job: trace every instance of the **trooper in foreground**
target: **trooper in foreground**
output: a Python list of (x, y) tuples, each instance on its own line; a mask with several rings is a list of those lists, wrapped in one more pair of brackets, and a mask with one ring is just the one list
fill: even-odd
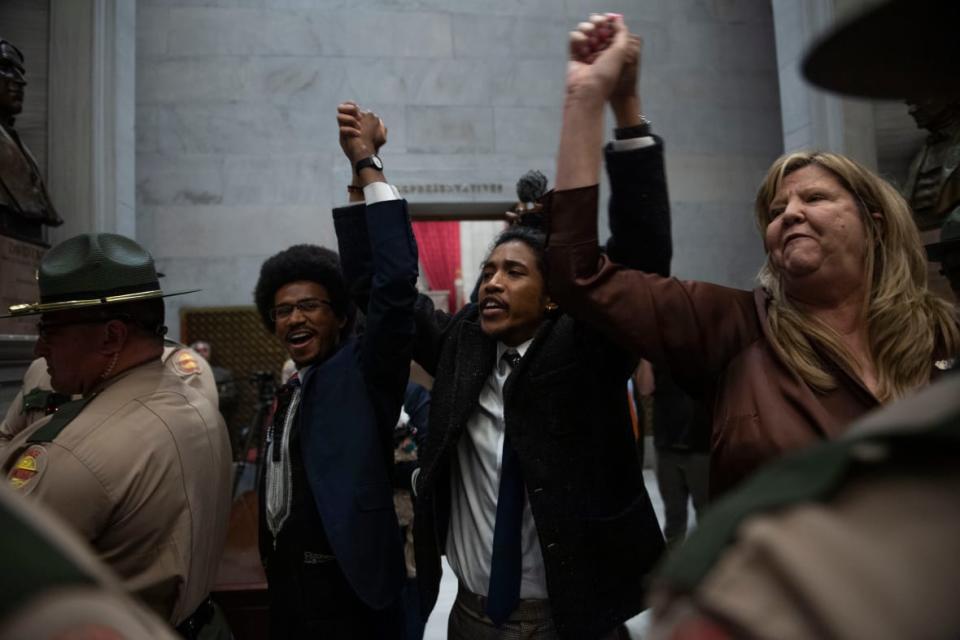
[[(126, 593), (118, 579), (74, 532), (71, 528), (36, 501), (31, 501), (6, 486), (0, 485), (0, 520), (3, 524), (3, 534), (0, 538), (0, 573), (10, 578), (3, 583), (13, 588), (3, 590), (4, 607), (0, 607), (0, 640), (41, 639), (52, 638), (130, 640), (145, 638), (156, 640), (174, 640), (179, 637), (164, 621)], [(27, 575), (32, 578), (27, 585), (12, 577)]]
[(184, 637), (193, 638), (215, 616), (209, 594), (224, 545), (230, 504), (230, 451), (226, 429), (216, 407), (160, 362), (165, 334), (163, 296), (159, 286), (152, 256), (131, 239), (113, 234), (95, 233), (75, 236), (52, 248), (42, 259), (38, 274), (40, 301), (13, 307), (11, 317), (40, 314), (36, 355), (45, 359), (54, 391), (81, 398), (62, 405), (55, 413), (24, 428), (0, 452), (0, 464), (10, 486), (23, 495), (41, 501), (75, 529), (122, 579), (126, 588), (173, 625)]

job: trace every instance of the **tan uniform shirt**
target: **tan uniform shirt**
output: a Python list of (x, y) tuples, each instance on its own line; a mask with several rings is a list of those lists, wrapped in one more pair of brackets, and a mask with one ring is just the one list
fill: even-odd
[[(24, 409), (24, 396), (35, 390), (51, 391), (52, 387), (44, 358), (38, 358), (32, 362), (24, 376), (21, 389), (9, 407), (6, 415), (0, 425), (0, 445), (11, 439), (27, 426), (44, 417), (46, 413), (41, 409)], [(169, 340), (165, 342), (162, 360), (167, 367), (175, 372), (189, 385), (195, 388), (207, 398), (215, 408), (219, 406), (218, 390), (211, 367), (201, 356), (188, 347)]]
[(48, 391), (52, 390), (45, 360), (44, 358), (37, 358), (29, 366), (24, 376), (21, 388), (9, 407), (3, 420), (0, 424), (0, 444), (11, 439), (28, 425), (44, 417), (46, 413), (40, 409), (24, 409), (24, 396), (35, 389)]
[[(39, 585), (34, 581), (18, 594), (20, 598), (15, 607), (0, 607), (6, 611), (0, 617), (0, 640), (88, 638), (175, 640), (180, 637), (162, 620), (128, 595), (112, 572), (94, 556), (86, 542), (77, 537), (70, 527), (36, 502), (27, 500), (6, 486), (0, 485), (0, 511), (7, 529), (26, 530), (25, 540), (15, 537), (7, 539), (0, 548), (0, 568), (5, 571), (15, 565), (16, 569), (40, 572)], [(5, 572), (5, 580), (21, 586), (16, 574)], [(86, 580), (78, 581), (77, 574), (84, 576)]]
[(960, 470), (946, 464), (936, 464), (928, 476), (893, 474), (862, 479), (849, 485), (828, 504), (807, 503), (773, 515), (759, 516), (745, 523), (738, 534), (738, 544), (727, 551), (696, 594), (696, 601), (706, 610), (748, 631), (751, 638), (784, 640), (795, 638), (866, 638), (884, 640), (955, 637), (960, 628), (960, 610), (955, 604), (960, 585), (960, 573), (954, 569), (960, 549)]
[(50, 421), (50, 417), (37, 421), (18, 434), (2, 452), (3, 471), (13, 487), (44, 502), (89, 541), (103, 561), (123, 579), (126, 587), (174, 625), (184, 620), (205, 599), (212, 585), (225, 541), (230, 506), (231, 458), (227, 431), (217, 408), (158, 361), (136, 367), (108, 381), (51, 442), (29, 444), (29, 437)]
[[(952, 451), (928, 453), (923, 470), (888, 463), (890, 445), (866, 441), (856, 450), (858, 467), (835, 495), (752, 516), (739, 527), (735, 544), (728, 547), (692, 595), (673, 598), (659, 585), (653, 588), (651, 601), (670, 604), (655, 606), (650, 633), (651, 640), (669, 640), (691, 618), (704, 611), (749, 638), (781, 640), (816, 638), (890, 640), (960, 638), (960, 609), (956, 604), (960, 583), (956, 559), (960, 554), (960, 471)], [(893, 432), (905, 435), (940, 422), (960, 410), (960, 376), (955, 375), (860, 421), (848, 431), (849, 437)]]

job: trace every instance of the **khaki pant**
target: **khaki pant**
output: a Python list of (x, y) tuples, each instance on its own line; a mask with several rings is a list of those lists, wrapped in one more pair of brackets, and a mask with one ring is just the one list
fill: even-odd
[[(558, 635), (553, 622), (552, 613), (548, 600), (521, 600), (517, 608), (502, 627), (496, 627), (485, 612), (486, 598), (473, 593), (460, 585), (448, 622), (448, 640), (558, 640)], [(616, 640), (629, 637), (624, 629), (619, 628), (597, 640)]]
[(472, 593), (460, 585), (448, 622), (448, 640), (557, 640), (558, 636), (554, 626), (552, 615), (548, 600), (521, 600), (517, 608), (502, 627), (496, 627), (485, 612), (487, 598)]
[(683, 541), (686, 534), (688, 518), (688, 501), (691, 496), (698, 519), (707, 502), (709, 478), (709, 454), (662, 449), (657, 449), (656, 475), (658, 486), (664, 505), (665, 515), (664, 536), (669, 546)]

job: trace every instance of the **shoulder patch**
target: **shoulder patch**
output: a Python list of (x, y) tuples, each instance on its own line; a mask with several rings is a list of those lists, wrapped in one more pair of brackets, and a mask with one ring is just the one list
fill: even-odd
[(176, 372), (182, 376), (188, 376), (200, 373), (200, 365), (195, 356), (188, 351), (182, 350), (175, 354), (172, 359), (173, 367)]
[(37, 480), (41, 477), (48, 463), (48, 452), (44, 446), (37, 444), (33, 444), (22, 453), (7, 475), (9, 486), (25, 494), (30, 492), (35, 485)]

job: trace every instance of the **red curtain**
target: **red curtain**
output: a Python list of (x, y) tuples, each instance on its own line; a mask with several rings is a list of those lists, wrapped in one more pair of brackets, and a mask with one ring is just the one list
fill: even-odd
[(461, 263), (461, 251), (459, 225), (458, 221), (440, 222), (423, 221), (411, 222), (418, 247), (420, 265), (432, 290), (448, 290), (449, 310), (452, 314), (456, 309), (457, 292), (455, 291), (454, 282)]

